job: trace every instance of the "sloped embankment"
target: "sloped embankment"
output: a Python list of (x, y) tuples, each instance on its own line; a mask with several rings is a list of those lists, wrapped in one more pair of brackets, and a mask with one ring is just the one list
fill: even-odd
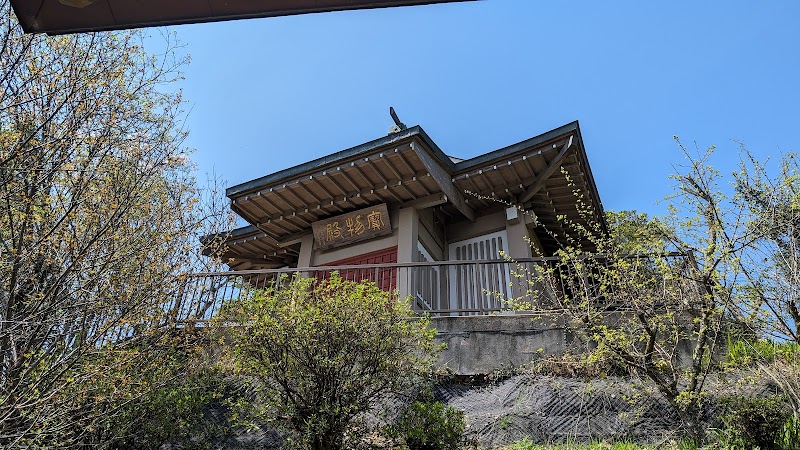
[[(628, 439), (643, 443), (656, 443), (673, 437), (680, 428), (680, 421), (674, 410), (650, 385), (622, 378), (610, 378), (587, 380), (568, 378), (519, 375), (498, 383), (481, 386), (446, 384), (438, 385), (434, 393), (438, 399), (464, 411), (467, 418), (469, 435), (484, 447), (497, 447), (527, 438), (535, 442), (563, 441), (567, 440), (582, 441), (595, 438)], [(776, 393), (773, 387), (765, 383), (744, 385), (715, 378), (709, 381), (709, 398), (731, 395), (765, 396)], [(708, 421), (713, 421), (715, 411), (713, 407), (708, 410)]]
[[(592, 439), (625, 439), (648, 444), (663, 442), (675, 437), (680, 429), (680, 422), (673, 408), (663, 400), (652, 385), (627, 378), (614, 377), (593, 379), (524, 375), (517, 375), (499, 382), (476, 385), (441, 383), (433, 388), (436, 399), (464, 411), (466, 416), (468, 437), (484, 448), (497, 448), (526, 438), (537, 443), (560, 441), (586, 441)], [(724, 378), (715, 376), (707, 382), (707, 392), (713, 405), (713, 399), (730, 395), (759, 396), (775, 395), (776, 387), (764, 382), (742, 382), (750, 379), (749, 374), (742, 373)], [(249, 431), (239, 430), (212, 444), (212, 448), (239, 449), (279, 449), (283, 439), (275, 432)], [(369, 415), (369, 422), (379, 427), (388, 418), (397, 417), (403, 404), (396, 398), (383, 400), (381, 410)], [(716, 411), (712, 406), (708, 412), (708, 422), (712, 423)], [(216, 420), (225, 421), (221, 416)]]

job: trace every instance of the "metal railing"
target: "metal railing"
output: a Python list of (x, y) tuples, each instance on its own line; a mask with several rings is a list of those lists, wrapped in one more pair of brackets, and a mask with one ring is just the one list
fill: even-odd
[[(553, 279), (552, 273), (559, 271), (574, 276), (571, 268), (562, 264), (560, 259), (555, 257), (500, 260), (444, 261), (330, 266), (199, 273), (187, 275), (185, 287), (179, 301), (179, 317), (192, 317), (194, 321), (210, 320), (227, 301), (255, 293), (269, 286), (279, 286), (298, 276), (323, 280), (336, 271), (342, 279), (354, 281), (370, 281), (386, 291), (398, 291), (400, 296), (412, 298), (412, 308), (419, 312), (427, 312), (434, 316), (454, 316), (520, 312), (519, 305), (537, 304), (543, 295), (563, 295), (567, 286)], [(551, 273), (550, 283), (541, 283), (543, 273)], [(668, 253), (667, 257), (683, 256)]]

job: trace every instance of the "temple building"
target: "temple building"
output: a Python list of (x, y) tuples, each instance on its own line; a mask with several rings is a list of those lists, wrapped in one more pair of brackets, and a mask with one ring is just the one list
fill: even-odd
[(568, 240), (576, 240), (588, 251), (593, 251), (591, 241), (582, 239), (566, 223), (582, 224), (605, 230), (603, 211), (577, 121), (528, 139), (466, 160), (445, 154), (421, 127), (394, 127), (389, 135), (226, 189), (233, 211), (250, 224), (227, 234), (225, 258), (232, 271), (280, 272), (299, 267), (323, 277), (324, 271), (336, 270), (354, 279), (367, 279), (415, 298), (415, 309), (451, 314), (485, 313), (501, 309), (500, 297), (515, 295), (512, 276), (506, 257), (524, 261), (549, 256)]

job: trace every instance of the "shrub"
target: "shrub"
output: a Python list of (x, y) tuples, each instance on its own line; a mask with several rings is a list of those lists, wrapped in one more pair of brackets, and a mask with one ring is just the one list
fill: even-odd
[(112, 425), (127, 430), (125, 438), (116, 444), (116, 448), (130, 450), (156, 448), (169, 443), (180, 443), (182, 449), (205, 449), (211, 447), (209, 440), (221, 436), (224, 432), (221, 425), (207, 419), (206, 412), (211, 405), (220, 399), (222, 394), (221, 381), (213, 371), (203, 370), (186, 379), (172, 381), (131, 404), (130, 410), (122, 416), (128, 423), (117, 421)]
[(729, 397), (722, 400), (722, 405), (725, 411), (721, 417), (723, 428), (715, 432), (717, 444), (724, 448), (732, 450), (749, 450), (753, 448), (758, 448), (762, 450), (779, 448), (776, 443), (779, 433), (783, 428), (789, 416), (788, 409), (782, 397), (775, 396), (766, 398)]
[(451, 406), (445, 406), (442, 402), (434, 401), (415, 401), (408, 406), (391, 430), (393, 435), (402, 439), (410, 450), (457, 450), (464, 441), (464, 435), (466, 424), (463, 411), (457, 409)]
[(800, 419), (799, 419), (791, 415), (784, 423), (775, 441), (778, 447), (782, 450), (800, 450)]
[[(116, 383), (95, 384), (94, 396), (76, 397), (75, 402), (82, 401), (82, 408), (94, 408), (114, 412), (90, 425), (94, 429), (93, 440), (87, 440), (74, 447), (89, 448), (113, 448), (119, 450), (152, 449), (178, 443), (183, 450), (211, 448), (210, 442), (225, 433), (224, 424), (208, 416), (209, 411), (229, 395), (228, 384), (219, 370), (210, 366), (204, 347), (208, 345), (206, 338), (192, 341), (198, 348), (191, 351), (181, 348), (151, 347), (150, 354), (158, 359), (158, 364), (149, 364), (143, 368), (137, 367), (116, 368), (121, 372), (119, 376), (128, 378)], [(111, 349), (104, 358), (95, 360), (99, 367), (114, 367), (119, 358)], [(110, 391), (116, 391), (116, 400), (108, 401)], [(164, 346), (174, 343), (174, 338), (163, 342)], [(193, 338), (184, 336), (188, 340)]]
[(244, 410), (254, 416), (253, 424), (272, 423), (288, 432), (290, 444), (313, 449), (334, 449), (343, 447), (346, 437), (352, 443), (358, 439), (355, 419), (370, 409), (378, 398), (390, 392), (409, 389), (419, 372), (429, 372), (433, 361), (435, 331), (429, 328), (428, 319), (409, 319), (413, 314), (407, 302), (377, 287), (374, 283), (345, 281), (335, 273), (327, 280), (297, 278), (272, 285), (257, 295), (239, 300), (229, 305), (220, 317), (220, 323), (230, 325), (225, 330), (233, 349), (233, 365), (240, 374), (255, 381), (255, 398)]

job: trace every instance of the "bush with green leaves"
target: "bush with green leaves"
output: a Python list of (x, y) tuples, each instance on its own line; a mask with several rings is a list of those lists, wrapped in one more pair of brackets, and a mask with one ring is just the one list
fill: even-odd
[(790, 416), (784, 423), (776, 438), (775, 442), (780, 450), (800, 450), (800, 420), (793, 416)]
[(436, 401), (418, 401), (411, 403), (401, 415), (398, 421), (390, 428), (390, 432), (394, 437), (402, 439), (406, 446), (411, 450), (458, 450), (464, 442), (464, 434), (466, 427), (466, 423), (463, 411)]
[(377, 399), (391, 392), (407, 391), (416, 381), (416, 375), (429, 373), (433, 362), (435, 348), (433, 341), (435, 330), (430, 329), (427, 318), (415, 318), (407, 301), (379, 288), (373, 283), (346, 281), (334, 273), (325, 280), (297, 277), (274, 283), (258, 294), (231, 303), (219, 316), (226, 338), (231, 344), (232, 365), (240, 375), (253, 381), (254, 400), (239, 410), (251, 415), (252, 423), (265, 423), (287, 432), (290, 446), (322, 450), (342, 448), (346, 442), (357, 442), (362, 428), (355, 426), (357, 419), (372, 408)]
[[(107, 346), (101, 355), (92, 360), (92, 366), (109, 373), (103, 383), (95, 381), (90, 394), (85, 393), (80, 385), (73, 391), (68, 389), (63, 395), (71, 397), (70, 410), (64, 414), (70, 414), (76, 427), (84, 428), (82, 440), (63, 446), (69, 448), (86, 448), (128, 450), (160, 448), (165, 445), (178, 444), (183, 450), (211, 448), (210, 442), (222, 436), (227, 431), (223, 422), (209, 418), (211, 409), (229, 395), (228, 385), (222, 373), (208, 363), (206, 349), (209, 343), (205, 333), (188, 329), (165, 334), (160, 342), (147, 345), (148, 356), (157, 360), (146, 364), (136, 365), (130, 363), (128, 351)], [(83, 422), (79, 419), (86, 416), (85, 410), (92, 410), (98, 418)], [(80, 372), (76, 371), (69, 376), (77, 377)], [(42, 445), (48, 449), (57, 445)]]
[(721, 405), (725, 411), (721, 417), (723, 427), (715, 432), (715, 442), (722, 448), (733, 450), (749, 450), (755, 448), (763, 450), (784, 448), (778, 445), (779, 436), (784, 429), (784, 425), (790, 417), (789, 409), (782, 397), (776, 396), (761, 398), (737, 397), (722, 398)]
[(179, 443), (182, 449), (211, 449), (211, 441), (225, 434), (225, 424), (215, 422), (207, 417), (208, 409), (221, 400), (224, 394), (224, 382), (220, 374), (213, 370), (202, 368), (183, 379), (175, 379), (164, 383), (162, 387), (132, 401), (120, 416), (108, 425), (116, 428), (116, 435), (124, 434), (112, 447), (121, 450), (132, 450), (158, 448), (166, 444), (174, 444)]

